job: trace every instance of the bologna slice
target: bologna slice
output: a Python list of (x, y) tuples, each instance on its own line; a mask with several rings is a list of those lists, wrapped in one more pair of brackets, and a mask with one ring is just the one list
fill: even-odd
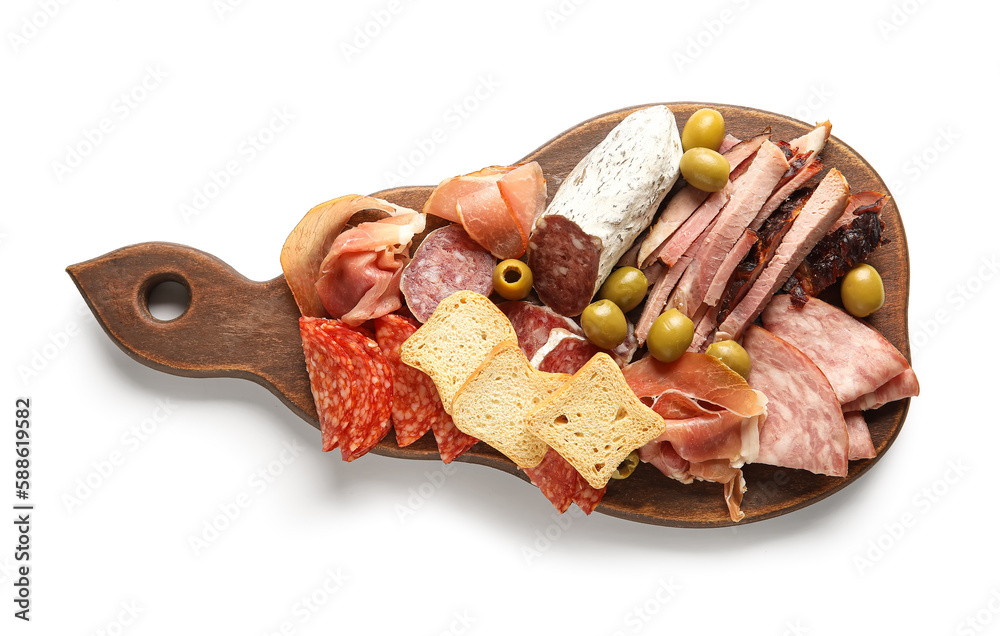
[(757, 462), (781, 467), (803, 469), (818, 474), (841, 477), (846, 476), (849, 446), (847, 427), (839, 402), (825, 375), (806, 355), (790, 344), (762, 328), (752, 324), (745, 333), (743, 344), (753, 362), (747, 383), (767, 396), (767, 415), (760, 430), (760, 448)]
[(488, 251), (472, 240), (461, 226), (450, 225), (431, 232), (419, 246), (408, 266), (403, 270), (400, 288), (413, 315), (422, 323), (428, 320), (442, 299), (458, 291), (467, 290), (487, 296), (492, 292), (492, 275), (497, 261)]
[(909, 364), (896, 348), (874, 329), (840, 309), (812, 297), (801, 307), (796, 306), (790, 295), (778, 295), (770, 302), (763, 313), (762, 320), (765, 328), (802, 351), (826, 375), (840, 402), (848, 410), (861, 410), (881, 405), (888, 401), (918, 395), (919, 388)]

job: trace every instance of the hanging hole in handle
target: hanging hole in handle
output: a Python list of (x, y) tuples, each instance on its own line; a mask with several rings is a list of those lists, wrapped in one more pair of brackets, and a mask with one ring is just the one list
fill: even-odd
[(152, 280), (147, 283), (147, 290), (145, 296), (147, 312), (157, 321), (168, 322), (175, 320), (182, 316), (190, 307), (191, 299), (190, 289), (183, 279), (168, 278), (157, 280)]

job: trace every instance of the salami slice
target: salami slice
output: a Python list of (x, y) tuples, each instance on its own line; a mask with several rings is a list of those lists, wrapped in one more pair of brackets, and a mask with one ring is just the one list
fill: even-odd
[(323, 451), (331, 451), (338, 446), (341, 434), (349, 422), (355, 407), (354, 384), (355, 372), (351, 358), (333, 338), (320, 327), (327, 321), (321, 318), (303, 317), (299, 319), (302, 342), (312, 391), (321, 427)]
[(402, 362), (399, 351), (401, 345), (420, 326), (415, 320), (391, 314), (375, 320), (376, 341), (393, 371), (393, 392), (392, 419), (398, 446), (404, 447), (418, 440), (429, 430), (435, 421), (450, 419), (443, 407), (437, 389), (429, 376), (421, 371)]
[(518, 343), (527, 358), (531, 360), (537, 351), (545, 345), (553, 329), (560, 328), (581, 336), (584, 332), (574, 321), (553, 311), (547, 307), (533, 304), (523, 301), (510, 301), (501, 303), (497, 306), (509, 319), (517, 335)]
[(329, 320), (320, 325), (320, 329), (331, 337), (345, 352), (353, 368), (354, 398), (353, 409), (345, 409), (346, 422), (339, 439), (339, 446), (344, 460), (349, 462), (365, 454), (387, 434), (391, 425), (390, 419), (393, 399), (393, 381), (391, 368), (375, 342), (340, 321)]
[(427, 321), (440, 301), (458, 290), (469, 290), (488, 296), (492, 291), (492, 275), (497, 261), (488, 251), (473, 241), (461, 226), (450, 225), (429, 233), (415, 253), (412, 260), (403, 271), (400, 283), (400, 288), (413, 315), (422, 323)]
[(466, 452), (470, 448), (480, 440), (468, 435), (459, 430), (454, 424), (450, 415), (445, 414), (443, 418), (437, 418), (432, 421), (432, 429), (443, 463), (450, 463)]
[(606, 492), (606, 488), (596, 489), (590, 486), (578, 471), (554, 450), (550, 448), (539, 465), (533, 468), (522, 469), (560, 513), (564, 513), (574, 501), (588, 515), (596, 508)]

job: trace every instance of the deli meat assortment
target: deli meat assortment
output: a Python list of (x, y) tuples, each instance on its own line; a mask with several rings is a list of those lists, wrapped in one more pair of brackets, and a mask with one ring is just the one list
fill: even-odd
[[(880, 273), (863, 261), (886, 240), (880, 214), (888, 198), (881, 192), (852, 193), (845, 177), (820, 157), (832, 129), (827, 121), (794, 140), (772, 139), (770, 128), (744, 140), (726, 133), (722, 116), (710, 108), (695, 112), (681, 130), (667, 105), (631, 112), (575, 166), (551, 197), (540, 165), (492, 166), (441, 181), (420, 212), (363, 195), (344, 196), (311, 209), (286, 240), (280, 262), (301, 314), (300, 333), (325, 452), (338, 448), (345, 462), (362, 457), (394, 429), (396, 445), (408, 446), (432, 431), (443, 462), (452, 462), (477, 443), (490, 444), (514, 462), (561, 513), (574, 503), (589, 515), (599, 504), (613, 478), (623, 490), (637, 464), (650, 463), (668, 479), (720, 483), (720, 504), (734, 522), (743, 518), (744, 465), (761, 463), (836, 477), (848, 475), (848, 462), (876, 456), (863, 412), (919, 393), (918, 380), (903, 355), (863, 319), (885, 302)], [(838, 280), (843, 309), (830, 294)]]

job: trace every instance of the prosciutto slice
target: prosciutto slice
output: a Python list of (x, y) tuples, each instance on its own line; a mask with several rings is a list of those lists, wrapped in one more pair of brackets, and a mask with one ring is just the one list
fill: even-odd
[(704, 301), (708, 288), (725, 257), (738, 241), (744, 230), (760, 209), (766, 198), (789, 167), (781, 148), (770, 142), (764, 142), (745, 174), (737, 181), (730, 200), (719, 216), (711, 233), (705, 241), (706, 246), (688, 267), (677, 287), (672, 305), (690, 317)]
[(384, 215), (404, 217), (415, 212), (378, 198), (355, 195), (348, 195), (318, 205), (311, 209), (296, 226), (286, 239), (281, 252), (281, 265), (287, 283), (302, 315), (310, 317), (330, 317), (324, 306), (316, 287), (321, 267), (333, 244), (355, 214), (367, 210), (375, 210)]
[(499, 259), (517, 258), (524, 254), (533, 222), (544, 209), (546, 197), (546, 184), (541, 168), (536, 161), (518, 166), (492, 166), (476, 172), (447, 179), (439, 184), (431, 194), (424, 207), (424, 212), (462, 224), (469, 236)]
[(722, 323), (715, 336), (716, 341), (738, 338), (746, 326), (759, 315), (777, 290), (825, 234), (846, 208), (849, 194), (849, 186), (840, 172), (832, 168), (820, 183), (798, 215), (777, 249), (774, 256), (742, 300)]
[(770, 302), (762, 316), (764, 327), (801, 350), (826, 376), (845, 410), (860, 410), (877, 407), (889, 401), (917, 395), (920, 388), (909, 364), (896, 348), (874, 329), (841, 309), (828, 304), (816, 298), (811, 298), (799, 309), (788, 295), (778, 295)]
[(319, 275), (315, 285), (316, 292), (329, 315), (339, 319), (351, 326), (357, 326), (368, 320), (389, 314), (402, 306), (399, 284), (403, 266), (408, 262), (409, 244), (415, 235), (424, 229), (425, 218), (423, 214), (410, 211), (375, 222), (363, 223), (338, 235), (321, 265)]
[(867, 424), (861, 411), (851, 411), (844, 413), (848, 434), (849, 442), (849, 452), (848, 459), (849, 461), (874, 458), (876, 454)]
[(814, 473), (842, 477), (847, 475), (849, 442), (847, 426), (836, 395), (825, 375), (806, 355), (790, 344), (762, 328), (752, 325), (746, 331), (743, 343), (753, 362), (748, 383), (768, 396), (768, 416), (760, 430), (760, 450), (756, 462), (782, 467), (804, 469)]

